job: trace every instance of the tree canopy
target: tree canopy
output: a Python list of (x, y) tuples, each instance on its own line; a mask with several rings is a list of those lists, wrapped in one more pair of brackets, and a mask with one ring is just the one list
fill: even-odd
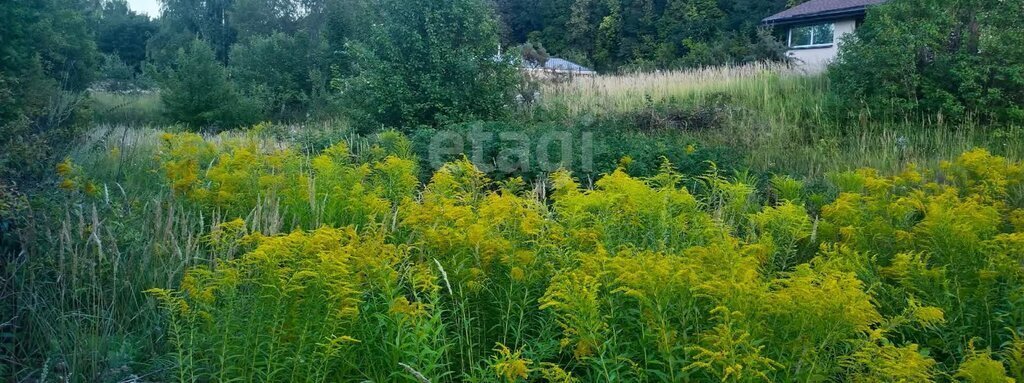
[(783, 0), (572, 0), (497, 0), (496, 5), (502, 24), (504, 44), (541, 43), (554, 55), (595, 66), (598, 70), (675, 68), (780, 59), (780, 47), (759, 30), (759, 20), (785, 8), (788, 2)]
[(76, 93), (84, 90), (94, 78), (100, 59), (89, 23), (89, 3), (77, 0), (35, 0), (7, 2), (0, 8), (0, 132), (0, 179), (42, 172), (53, 157), (52, 144), (66, 145), (76, 126), (77, 105), (80, 100)]
[(139, 14), (131, 10), (125, 0), (112, 0), (103, 4), (99, 22), (97, 23), (96, 38), (97, 47), (102, 53), (116, 56), (126, 64), (136, 70), (140, 70), (142, 62), (146, 59), (146, 46), (149, 40), (157, 31), (159, 27), (158, 23), (147, 16)]
[(900, 115), (940, 116), (952, 120), (975, 118), (993, 121), (1024, 122), (1024, 32), (1019, 23), (1024, 16), (1024, 0), (972, 0), (953, 2), (941, 0), (900, 0), (871, 9), (863, 26), (844, 46), (837, 62), (831, 67), (829, 77), (840, 108), (854, 114), (864, 111)]
[(493, 117), (505, 109), (511, 100), (512, 88), (518, 81), (515, 67), (504, 57), (499, 56), (498, 28), (491, 9), (481, 0), (452, 0), (441, 2), (430, 0), (377, 0), (368, 15), (367, 38), (356, 43), (356, 57), (361, 70), (356, 78), (336, 84), (346, 99), (353, 103), (366, 121), (393, 127), (425, 125), (469, 119)]

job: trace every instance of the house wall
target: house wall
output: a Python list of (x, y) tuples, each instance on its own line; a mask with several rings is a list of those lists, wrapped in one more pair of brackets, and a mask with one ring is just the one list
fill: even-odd
[(794, 49), (787, 51), (787, 55), (792, 59), (797, 67), (807, 73), (819, 73), (825, 70), (828, 64), (835, 59), (838, 53), (839, 45), (845, 35), (853, 32), (856, 28), (856, 20), (852, 18), (848, 19), (834, 21), (834, 35), (836, 43), (826, 47)]

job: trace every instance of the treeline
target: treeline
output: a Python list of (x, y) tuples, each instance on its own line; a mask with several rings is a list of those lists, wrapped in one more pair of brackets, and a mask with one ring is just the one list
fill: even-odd
[(124, 0), (38, 0), (7, 3), (0, 10), (0, 39), (5, 54), (0, 55), (0, 136), (0, 174), (9, 179), (42, 174), (51, 169), (54, 161), (89, 124), (88, 90), (118, 91), (135, 90), (158, 92), (165, 120), (197, 130), (219, 130), (265, 121), (299, 121), (345, 115), (369, 128), (428, 125), (481, 118), (494, 118), (506, 112), (518, 77), (510, 60), (496, 60), (499, 30), (493, 7), (485, 1), (377, 0), (164, 0), (160, 19), (134, 13)]
[[(234, 127), (262, 120), (302, 120), (348, 113), (369, 123), (389, 126), (433, 124), (469, 116), (490, 116), (511, 102), (509, 88), (517, 82), (506, 71), (481, 87), (464, 87), (468, 94), (447, 92), (442, 87), (470, 79), (482, 80), (495, 77), (494, 57), (501, 50), (517, 53), (516, 46), (528, 43), (545, 54), (557, 55), (603, 71), (659, 69), (716, 65), (780, 58), (781, 46), (757, 23), (765, 16), (784, 8), (786, 0), (512, 0), (451, 2), (375, 0), (162, 0), (159, 20), (132, 12), (125, 0), (42, 0), (16, 3), (4, 8), (4, 36), (14, 36), (9, 49), (20, 53), (5, 59), (4, 78), (31, 78), (32, 61), (38, 61), (40, 74), (58, 84), (48, 88), (78, 93), (90, 87), (113, 91), (159, 89), (168, 121), (199, 127)], [(47, 92), (33, 91), (36, 99), (48, 99)], [(389, 68), (378, 76), (370, 72), (375, 68)], [(40, 114), (43, 106), (38, 106), (26, 115)], [(20, 101), (34, 98), (12, 93)], [(385, 79), (401, 75), (401, 82)]]
[[(151, 68), (159, 80), (171, 119), (197, 126), (216, 124), (232, 126), (263, 119), (288, 120), (302, 119), (321, 112), (327, 105), (325, 95), (333, 70), (344, 75), (348, 66), (346, 43), (349, 39), (356, 1), (290, 0), (238, 0), (230, 1), (164, 0), (158, 31), (147, 44)], [(205, 95), (199, 88), (209, 89)]]
[[(399, 129), (501, 118), (514, 110), (516, 90), (524, 86), (514, 67), (522, 45), (531, 57), (559, 56), (606, 72), (681, 68), (767, 60), (784, 60), (781, 43), (758, 24), (762, 18), (795, 3), (779, 0), (162, 0), (162, 16), (155, 20), (131, 11), (124, 0), (38, 0), (12, 2), (0, 8), (0, 129), (0, 175), (42, 172), (90, 119), (84, 104), (89, 87), (112, 91), (147, 90), (158, 92), (164, 120), (201, 131), (241, 127), (261, 121), (300, 121), (345, 116), (366, 132), (384, 127)], [(938, 0), (895, 0), (871, 10), (858, 38), (849, 41), (831, 75), (834, 104), (828, 107), (840, 117), (860, 122), (864, 113), (902, 121), (904, 117), (1017, 123), (1024, 121), (1023, 34), (1013, 23), (1024, 15), (1022, 0), (974, 0), (958, 5)]]
[(94, 35), (97, 20), (102, 19), (104, 9), (95, 4), (72, 0), (6, 1), (0, 8), (0, 103), (0, 180), (10, 182), (21, 176), (37, 174), (49, 168), (49, 160), (79, 132), (87, 119), (81, 112), (82, 92), (94, 81), (101, 58)]
[[(764, 17), (785, 7), (785, 0), (760, 1), (744, 0), (515, 0), (450, 2), (369, 0), (239, 0), (229, 1), (165, 0), (158, 33), (148, 43), (149, 58), (158, 73), (163, 73), (160, 83), (173, 120), (204, 127), (211, 124), (240, 125), (261, 119), (292, 120), (339, 114), (338, 105), (343, 103), (356, 119), (387, 126), (415, 125), (457, 120), (466, 116), (491, 115), (508, 103), (508, 85), (516, 83), (506, 72), (489, 82), (498, 69), (486, 60), (498, 55), (502, 44), (508, 53), (523, 43), (603, 71), (660, 69), (717, 65), (763, 60), (781, 60), (782, 47), (758, 22)], [(458, 94), (441, 88), (475, 77), (484, 86), (462, 87), (470, 91)], [(191, 88), (197, 86), (213, 90), (197, 98)], [(209, 58), (208, 48), (222, 69), (217, 68)], [(205, 105), (220, 105), (218, 110), (206, 110)], [(487, 73), (492, 76), (478, 76), (464, 72)], [(400, 81), (388, 78), (407, 73)], [(373, 72), (373, 68), (388, 68), (383, 72)]]
[[(161, 89), (161, 98), (171, 120), (195, 127), (231, 128), (264, 120), (296, 121), (346, 115), (368, 126), (398, 127), (493, 116), (504, 109), (511, 95), (509, 89), (517, 82), (512, 64), (494, 59), (498, 52), (498, 27), (492, 7), (480, 0), (443, 1), (351, 0), (243, 0), (225, 1), (165, 0), (158, 31), (146, 44), (149, 65), (143, 72), (152, 74)], [(448, 88), (465, 82), (457, 91)]]
[(781, 60), (783, 48), (768, 30), (760, 27), (761, 19), (786, 8), (787, 0), (494, 0), (503, 26), (502, 35), (505, 44), (518, 44), (526, 42), (544, 47), (549, 53), (605, 71), (624, 70), (646, 70), (718, 65), (763, 60)]

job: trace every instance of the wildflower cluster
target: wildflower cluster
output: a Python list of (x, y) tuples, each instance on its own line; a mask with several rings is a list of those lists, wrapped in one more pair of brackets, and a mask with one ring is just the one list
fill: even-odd
[[(779, 176), (771, 181), (772, 195), (762, 204), (755, 181), (712, 174), (687, 182), (666, 164), (656, 177), (638, 180), (619, 168), (585, 189), (566, 171), (550, 175), (551, 190), (529, 189), (517, 178), (495, 184), (465, 159), (444, 165), (421, 187), (400, 135), (356, 154), (341, 142), (310, 158), (284, 148), (198, 139), (187, 151), (177, 140), (195, 140), (195, 136), (170, 137), (163, 153), (168, 186), (196, 204), (243, 219), (222, 224), (210, 234), (210, 247), (221, 256), (213, 266), (190, 270), (177, 291), (151, 291), (168, 310), (182, 380), (515, 382), (648, 381), (885, 381), (930, 382), (947, 375), (970, 379), (1021, 379), (1024, 329), (1024, 172), (1022, 166), (982, 151), (972, 151), (930, 173), (912, 167), (892, 177), (865, 170), (830, 175), (835, 194), (817, 216), (803, 204), (810, 199), (799, 180)], [(274, 210), (296, 230), (288, 234), (259, 233), (257, 210)]]
[(84, 174), (83, 170), (79, 166), (72, 162), (70, 158), (66, 158), (65, 160), (56, 165), (56, 173), (60, 179), (59, 188), (68, 192), (80, 192), (90, 196), (95, 196), (100, 193), (98, 186)]
[(350, 152), (348, 143), (340, 142), (313, 157), (307, 156), (273, 142), (264, 142), (254, 136), (207, 140), (194, 133), (165, 134), (158, 155), (171, 190), (188, 200), (222, 214), (225, 219), (245, 218), (255, 223), (282, 222), (288, 227), (314, 228), (326, 224), (337, 227), (348, 225), (369, 225), (382, 223), (392, 216), (392, 205), (412, 196), (417, 185), (417, 164), (406, 147), (409, 142), (403, 137), (388, 133), (381, 133), (380, 144), (366, 150), (366, 155), (358, 156)]

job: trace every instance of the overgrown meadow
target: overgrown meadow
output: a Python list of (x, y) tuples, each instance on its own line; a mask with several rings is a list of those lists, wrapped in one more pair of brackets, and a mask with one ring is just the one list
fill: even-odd
[(705, 381), (1024, 382), (1024, 166), (1019, 128), (948, 124), (942, 121), (899, 122), (868, 116), (849, 126), (826, 119), (825, 80), (788, 74), (782, 68), (751, 66), (636, 76), (582, 78), (546, 85), (537, 102), (521, 106), (515, 120), (449, 126), (450, 130), (590, 131), (595, 135), (593, 171), (482, 173), (479, 165), (457, 155), (435, 170), (424, 158), (431, 129), (360, 134), (342, 122), (296, 126), (266, 124), (216, 135), (186, 133), (177, 128), (99, 125), (55, 171), (53, 194), (30, 202), (32, 222), (20, 235), (33, 239), (3, 271), (19, 311), (6, 351), (15, 356), (2, 372), (34, 381), (234, 381), (511, 382)]

